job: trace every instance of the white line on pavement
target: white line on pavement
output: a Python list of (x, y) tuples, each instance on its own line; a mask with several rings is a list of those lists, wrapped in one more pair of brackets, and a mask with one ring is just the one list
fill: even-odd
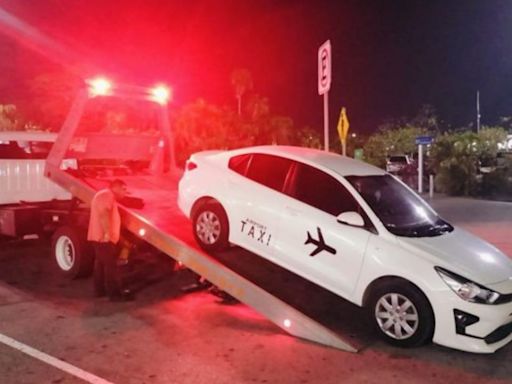
[(34, 358), (44, 362), (54, 367), (81, 379), (91, 384), (113, 384), (113, 383), (81, 369), (70, 364), (31, 347), (7, 336), (0, 334), (0, 343), (2, 343)]

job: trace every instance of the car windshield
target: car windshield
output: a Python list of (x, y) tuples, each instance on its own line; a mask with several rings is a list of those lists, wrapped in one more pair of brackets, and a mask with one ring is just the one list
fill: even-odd
[(417, 237), (423, 237), (438, 236), (453, 230), (452, 226), (443, 220), (419, 197), (390, 175), (374, 175), (370, 176), (347, 176), (346, 178), (359, 193), (390, 232), (398, 236)]

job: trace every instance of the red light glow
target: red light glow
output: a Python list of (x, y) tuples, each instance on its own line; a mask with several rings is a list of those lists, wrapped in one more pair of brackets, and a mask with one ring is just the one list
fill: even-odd
[(156, 86), (150, 90), (150, 100), (151, 100), (158, 103), (163, 105), (167, 104), (170, 100), (171, 96), (171, 92), (170, 88), (164, 85), (158, 85)]
[(101, 77), (96, 77), (98, 78), (91, 79), (86, 82), (89, 86), (89, 95), (92, 97), (109, 95), (111, 93), (112, 85), (110, 81), (105, 78)]

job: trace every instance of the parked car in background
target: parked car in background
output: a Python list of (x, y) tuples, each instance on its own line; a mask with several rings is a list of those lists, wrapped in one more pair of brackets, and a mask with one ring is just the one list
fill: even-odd
[(388, 157), (386, 164), (386, 171), (393, 174), (398, 174), (413, 163), (412, 159), (409, 156), (405, 155), (395, 155)]
[(240, 246), (289, 270), (366, 309), (375, 328), (388, 342), (400, 346), (416, 346), (432, 340), (439, 344), (471, 352), (492, 353), (512, 340), (512, 260), (490, 244), (446, 222), (423, 200), (402, 182), (383, 170), (356, 160), (317, 150), (295, 147), (265, 146), (229, 151), (212, 151), (196, 153), (190, 157), (179, 185), (178, 203), (181, 210), (191, 219), (194, 236), (199, 245), (207, 251), (219, 251), (231, 244)]

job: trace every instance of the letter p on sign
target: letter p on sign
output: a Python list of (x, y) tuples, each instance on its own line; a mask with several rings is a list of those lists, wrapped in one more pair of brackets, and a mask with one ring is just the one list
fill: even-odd
[(331, 83), (331, 47), (330, 40), (328, 40), (320, 46), (318, 53), (318, 91), (319, 95), (323, 95), (325, 93), (329, 91)]

